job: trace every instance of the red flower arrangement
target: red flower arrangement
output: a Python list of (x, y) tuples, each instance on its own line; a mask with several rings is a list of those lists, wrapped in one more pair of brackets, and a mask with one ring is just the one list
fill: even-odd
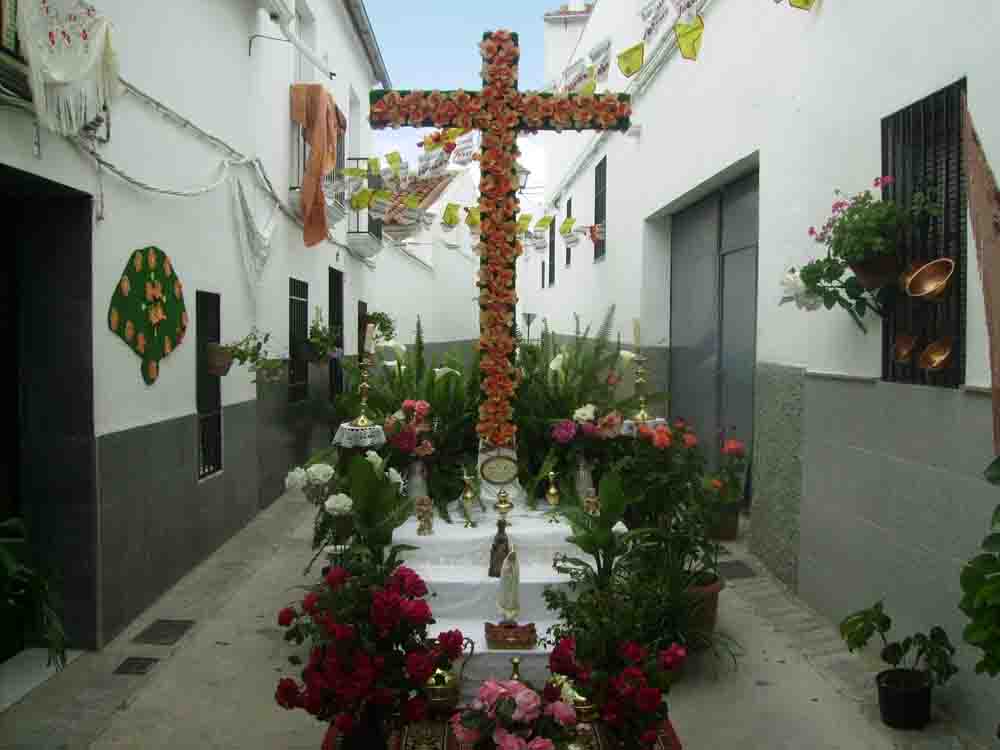
[(608, 731), (623, 748), (652, 747), (666, 723), (668, 714), (666, 697), (674, 672), (682, 666), (687, 656), (686, 649), (676, 643), (654, 655), (638, 643), (629, 641), (619, 644), (615, 665), (603, 665), (599, 671), (577, 662), (575, 638), (564, 638), (558, 642), (550, 656), (549, 665), (550, 671), (570, 679), (576, 691), (596, 705)]
[[(435, 621), (426, 599), (427, 585), (413, 570), (401, 565), (386, 576), (387, 568), (374, 563), (356, 564), (351, 570), (335, 566), (326, 572), (323, 582), (311, 588), (297, 607), (286, 607), (278, 613), (277, 624), (288, 629), (284, 639), (301, 644), (308, 639), (312, 645), (308, 662), (301, 675), (302, 684), (289, 677), (279, 680), (274, 698), (283, 709), (302, 709), (330, 725), (323, 746), (331, 746), (337, 734), (351, 735), (375, 717), (386, 719), (397, 714), (407, 723), (424, 719), (428, 707), (422, 691), (436, 669), (450, 669), (452, 662), (462, 655), (464, 638), (459, 630), (441, 633), (435, 641), (428, 638), (427, 627)], [(396, 565), (393, 553), (387, 565)]]
[[(517, 89), (520, 49), (517, 35), (507, 30), (484, 33), (480, 48), (483, 64), (483, 91), (376, 91), (371, 93), (370, 122), (374, 128), (410, 126), (425, 127), (475, 129), (482, 131), (481, 175), (482, 255), (480, 302), (483, 309), (503, 308), (510, 311), (517, 302), (513, 266), (523, 250), (517, 231), (517, 132), (579, 128), (628, 130), (631, 105), (629, 96), (610, 93), (591, 95), (577, 94), (519, 93)], [(482, 323), (480, 341), (483, 396), (476, 430), (481, 439), (496, 446), (510, 446), (517, 435), (510, 400), (518, 384), (511, 357), (515, 347), (510, 320), (497, 324)], [(441, 139), (434, 134), (425, 143), (433, 148)]]
[(390, 444), (406, 458), (424, 458), (434, 453), (433, 441), (422, 435), (431, 431), (433, 427), (427, 419), (431, 411), (430, 404), (424, 400), (404, 400), (400, 410), (386, 419), (384, 425), (384, 431)]

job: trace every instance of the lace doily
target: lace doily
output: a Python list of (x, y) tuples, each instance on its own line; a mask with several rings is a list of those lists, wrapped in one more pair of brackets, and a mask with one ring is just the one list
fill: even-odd
[(668, 425), (668, 421), (664, 418), (656, 418), (640, 422), (632, 420), (625, 420), (622, 425), (622, 434), (628, 436), (633, 436), (637, 434), (640, 425), (645, 425), (653, 429), (660, 425)]
[(333, 445), (346, 448), (371, 448), (380, 446), (385, 444), (386, 440), (383, 427), (379, 425), (373, 425), (366, 427), (358, 427), (349, 422), (341, 423), (336, 433), (333, 441)]

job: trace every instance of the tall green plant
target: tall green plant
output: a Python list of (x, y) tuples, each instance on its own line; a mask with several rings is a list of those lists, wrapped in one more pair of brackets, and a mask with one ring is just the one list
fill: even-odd
[(984, 539), (981, 546), (982, 552), (965, 564), (961, 573), (960, 582), (963, 595), (958, 608), (971, 619), (963, 632), (963, 640), (982, 652), (975, 668), (977, 673), (985, 673), (993, 677), (1000, 673), (1000, 504), (995, 508), (991, 521), (990, 533)]

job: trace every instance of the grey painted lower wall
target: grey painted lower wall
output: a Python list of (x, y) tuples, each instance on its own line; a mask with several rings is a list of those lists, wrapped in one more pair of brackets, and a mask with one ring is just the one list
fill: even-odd
[(803, 494), (800, 515), (801, 549), (798, 578), (799, 595), (834, 620), (883, 597), (900, 636), (941, 624), (959, 648), (960, 676), (934, 696), (971, 731), (984, 737), (994, 735), (1000, 698), (1000, 681), (973, 674), (976, 652), (960, 640), (967, 619), (956, 607), (961, 597), (959, 579), (962, 564), (973, 556), (986, 533), (1000, 493), (980, 477), (983, 469), (992, 458), (991, 399), (971, 392), (919, 386), (837, 380), (807, 375), (805, 383)]
[(100, 528), (99, 645), (107, 643), (180, 578), (251, 520), (258, 511), (257, 404), (253, 401), (226, 407), (223, 415), (223, 471), (204, 480), (198, 481), (198, 422), (195, 414), (103, 436), (97, 442)]
[(800, 507), (802, 494), (802, 464), (804, 369), (763, 362), (758, 362), (756, 369), (754, 388), (755, 410), (754, 428), (752, 521), (749, 542), (753, 551), (779, 579), (794, 589), (798, 581)]

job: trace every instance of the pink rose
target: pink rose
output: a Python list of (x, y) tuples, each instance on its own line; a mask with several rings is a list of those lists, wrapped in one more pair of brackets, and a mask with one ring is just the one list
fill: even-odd
[(417, 402), (411, 399), (408, 399), (403, 401), (402, 407), (404, 412), (410, 412), (414, 411)]
[(566, 444), (573, 440), (576, 434), (577, 427), (575, 422), (571, 420), (562, 420), (555, 425), (552, 429), (552, 437), (557, 443)]
[(496, 750), (527, 750), (527, 742), (522, 738), (509, 732), (502, 727), (498, 727), (493, 734), (493, 740)]
[(574, 726), (577, 722), (575, 710), (571, 705), (562, 701), (557, 701), (546, 706), (545, 713), (552, 716), (559, 724), (565, 727)]
[(413, 408), (416, 414), (421, 418), (427, 417), (431, 410), (430, 404), (427, 401), (419, 400), (414, 403)]
[(534, 722), (538, 718), (541, 713), (541, 697), (535, 692), (529, 689), (525, 689), (515, 695), (515, 702), (516, 706), (513, 716), (513, 720), (528, 723)]
[(555, 745), (551, 740), (541, 737), (537, 737), (527, 744), (527, 750), (555, 750)]
[(482, 684), (479, 690), (478, 697), (487, 707), (491, 708), (501, 696), (504, 692), (504, 688), (499, 683), (494, 680), (488, 680)]
[(478, 730), (466, 727), (461, 723), (461, 713), (456, 713), (450, 721), (453, 734), (458, 742), (463, 745), (473, 745), (479, 742), (481, 738)]

